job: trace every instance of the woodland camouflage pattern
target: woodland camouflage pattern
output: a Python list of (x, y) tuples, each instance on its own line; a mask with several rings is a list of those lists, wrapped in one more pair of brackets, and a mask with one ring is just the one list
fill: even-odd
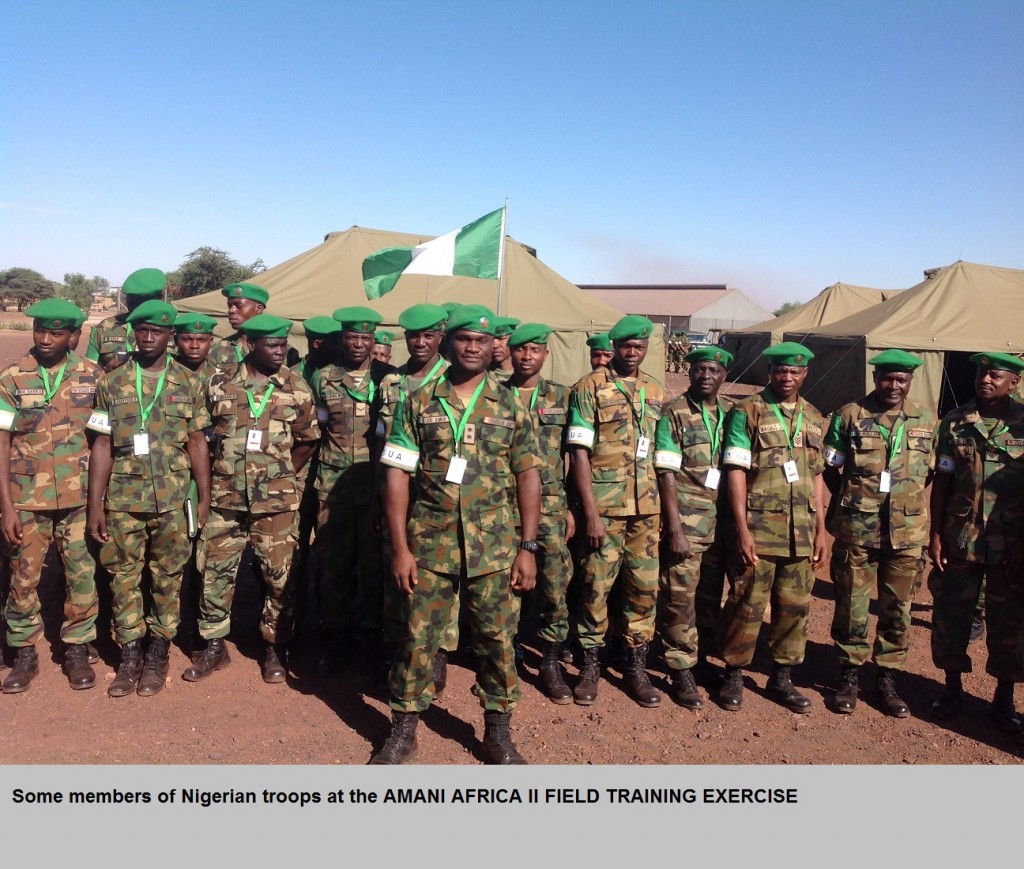
[[(134, 348), (131, 338), (132, 326), (126, 322), (127, 312), (103, 319), (91, 329), (85, 358), (98, 363), (100, 367), (106, 369), (109, 363), (117, 359), (119, 353), (131, 353)], [(121, 362), (127, 361), (127, 355)]]

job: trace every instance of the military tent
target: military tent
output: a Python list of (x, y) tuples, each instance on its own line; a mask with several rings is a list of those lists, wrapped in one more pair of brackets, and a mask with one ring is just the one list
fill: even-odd
[[(383, 328), (396, 329), (399, 313), (414, 304), (428, 302), (437, 304), (448, 301), (485, 304), (500, 315), (514, 316), (525, 322), (543, 322), (554, 328), (544, 376), (569, 386), (589, 371), (589, 352), (585, 342), (591, 334), (608, 330), (623, 314), (612, 307), (591, 297), (540, 261), (532, 249), (506, 236), (501, 305), (498, 299), (499, 281), (463, 277), (403, 276), (392, 291), (376, 301), (367, 301), (362, 282), (362, 260), (384, 247), (417, 245), (434, 237), (354, 227), (342, 232), (329, 233), (319, 245), (261, 273), (254, 280), (271, 293), (267, 311), (300, 323), (311, 316), (328, 315), (341, 306), (368, 304), (384, 316)], [(225, 319), (218, 333), (227, 334), (225, 298), (217, 291), (177, 301), (180, 310), (198, 311)], [(665, 353), (663, 336), (658, 331), (652, 339), (644, 370), (663, 381)], [(404, 342), (396, 341), (392, 363), (399, 364), (407, 358)], [(294, 330), (291, 342), (304, 350), (301, 327)]]
[(825, 288), (811, 300), (776, 318), (738, 330), (724, 333), (721, 344), (734, 356), (730, 377), (744, 383), (758, 385), (766, 383), (768, 371), (767, 361), (760, 354), (771, 345), (780, 342), (784, 333), (795, 334), (804, 333), (854, 314), (894, 296), (899, 291), (874, 289), (841, 283), (837, 283)]
[(959, 261), (949, 266), (926, 271), (924, 281), (884, 302), (809, 332), (785, 331), (783, 340), (801, 340), (815, 355), (803, 394), (826, 414), (873, 389), (872, 372), (866, 361), (877, 352), (894, 347), (922, 355), (926, 362), (915, 375), (910, 397), (943, 413), (973, 396), (974, 367), (967, 358), (975, 352), (995, 351), (1019, 354), (1024, 350), (1024, 271)]

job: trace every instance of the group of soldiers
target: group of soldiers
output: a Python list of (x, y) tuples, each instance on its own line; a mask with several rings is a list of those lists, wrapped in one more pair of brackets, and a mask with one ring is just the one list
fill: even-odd
[[(700, 710), (708, 684), (721, 708), (739, 711), (766, 609), (770, 609), (768, 696), (797, 714), (812, 707), (791, 676), (804, 657), (814, 569), (823, 565), (827, 532), (833, 536), (831, 572), (836, 599), (832, 628), (840, 673), (829, 705), (837, 714), (855, 711), (861, 666), (873, 659), (881, 709), (900, 719), (911, 714), (894, 681), (908, 656), (911, 603), (929, 551), (934, 604), (932, 655), (947, 681), (931, 712), (944, 719), (963, 706), (972, 618), (984, 584), (987, 598), (988, 672), (998, 680), (992, 709), (999, 728), (1020, 731), (1013, 686), (1024, 677), (1024, 408), (1012, 398), (1024, 361), (1003, 353), (977, 353), (976, 398), (939, 420), (907, 396), (919, 357), (894, 349), (873, 357), (875, 390), (825, 420), (800, 394), (813, 355), (792, 341), (768, 348), (770, 379), (764, 390), (735, 404), (719, 394), (732, 358), (713, 345), (688, 351), (689, 387), (673, 401), (642, 367), (655, 325), (632, 315), (587, 341), (592, 371), (570, 388), (542, 377), (552, 328), (497, 315), (480, 305), (414, 305), (399, 316), (409, 360), (396, 368), (389, 364), (392, 340), (376, 310), (354, 305), (303, 322), (309, 350), (301, 360), (288, 343), (292, 322), (266, 312), (268, 290), (249, 282), (223, 288), (232, 336), (216, 338), (214, 318), (179, 312), (163, 300), (167, 278), (157, 269), (140, 269), (123, 284), (127, 311), (94, 327), (84, 359), (75, 350), (86, 314), (57, 298), (32, 305), (33, 349), (0, 375), (0, 512), (10, 571), (5, 641), (16, 653), (2, 692), (24, 692), (38, 673), (36, 646), (43, 633), (38, 587), (47, 550), (55, 542), (65, 568), (64, 669), (72, 689), (94, 686), (98, 566), (111, 586), (113, 633), (122, 655), (109, 695), (154, 695), (167, 683), (169, 647), (181, 624), (183, 577), (199, 578), (197, 631), (205, 642), (181, 677), (201, 681), (228, 665), (233, 595), (243, 549), (251, 543), (266, 592), (260, 621), (263, 680), (285, 683), (297, 617), (311, 570), (321, 627), (315, 673), (328, 678), (353, 661), (388, 691), (392, 730), (370, 763), (400, 765), (416, 757), (418, 718), (445, 687), (448, 659), (468, 626), (484, 723), (484, 754), (492, 764), (524, 763), (509, 730), (518, 697), (517, 647), (524, 606), (531, 607), (541, 651), (539, 685), (553, 704), (595, 704), (602, 680), (602, 648), (615, 642), (625, 690), (643, 708), (662, 703), (646, 669), (652, 641), (659, 634), (674, 703)], [(563, 666), (578, 645), (580, 673), (570, 689)], [(879, 605), (874, 642), (869, 638), (869, 602), (876, 587)], [(708, 658), (726, 663), (719, 681)]]
[(666, 370), (670, 373), (685, 373), (687, 369), (686, 357), (690, 349), (690, 341), (686, 335), (672, 334), (666, 342)]

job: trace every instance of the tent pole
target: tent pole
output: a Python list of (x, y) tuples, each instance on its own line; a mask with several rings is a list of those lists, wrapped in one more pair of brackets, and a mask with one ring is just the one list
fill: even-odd
[(501, 226), (499, 236), (498, 279), (498, 290), (496, 312), (497, 316), (502, 316), (502, 311), (503, 291), (505, 278), (504, 271), (505, 245), (507, 218), (508, 198), (506, 197), (503, 208)]

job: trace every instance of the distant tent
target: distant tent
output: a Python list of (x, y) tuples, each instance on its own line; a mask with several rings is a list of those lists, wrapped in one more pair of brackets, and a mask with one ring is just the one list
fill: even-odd
[(925, 358), (925, 365), (916, 372), (910, 395), (917, 400), (944, 413), (973, 396), (974, 367), (967, 358), (975, 352), (994, 351), (1021, 354), (1024, 350), (1024, 271), (959, 261), (949, 266), (925, 271), (925, 280), (891, 299), (836, 322), (818, 328), (811, 333), (786, 331), (783, 340), (800, 340), (815, 353), (804, 395), (826, 414), (873, 389), (872, 372), (866, 360), (884, 349), (897, 348), (911, 351)]
[(730, 377), (744, 383), (758, 385), (766, 383), (768, 371), (767, 362), (759, 355), (770, 346), (780, 342), (784, 333), (798, 335), (842, 319), (893, 297), (899, 290), (879, 290), (841, 283), (836, 283), (826, 288), (811, 300), (779, 317), (735, 331), (723, 334), (724, 347), (734, 356)]
[[(434, 237), (353, 227), (343, 232), (328, 233), (323, 243), (259, 274), (254, 280), (271, 292), (267, 311), (300, 323), (311, 316), (328, 315), (341, 306), (368, 304), (384, 316), (383, 328), (396, 329), (399, 313), (414, 304), (423, 302), (440, 303), (448, 301), (485, 304), (495, 310), (498, 303), (498, 281), (464, 277), (402, 276), (392, 292), (375, 301), (366, 301), (361, 270), (364, 258), (384, 247), (417, 245)], [(555, 329), (549, 344), (551, 352), (543, 376), (571, 386), (590, 369), (587, 336), (610, 329), (623, 313), (591, 297), (540, 261), (532, 249), (506, 236), (505, 243), (505, 277), (500, 314), (517, 317), (524, 322), (544, 322)], [(177, 301), (180, 310), (199, 311), (223, 318), (226, 314), (224, 297), (217, 291)], [(661, 381), (665, 367), (664, 341), (659, 331), (652, 340), (644, 369)], [(403, 341), (395, 343), (393, 364), (399, 364), (408, 358)], [(301, 327), (296, 329), (290, 341), (304, 350)]]

